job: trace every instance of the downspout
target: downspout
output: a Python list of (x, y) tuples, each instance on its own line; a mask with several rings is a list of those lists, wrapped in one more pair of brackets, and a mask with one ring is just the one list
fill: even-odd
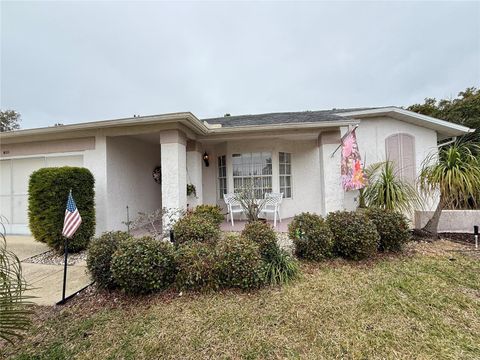
[(440, 144), (437, 145), (437, 148), (441, 148), (442, 147), (450, 144), (456, 141), (457, 139), (457, 138), (455, 135), (451, 140), (444, 143)]

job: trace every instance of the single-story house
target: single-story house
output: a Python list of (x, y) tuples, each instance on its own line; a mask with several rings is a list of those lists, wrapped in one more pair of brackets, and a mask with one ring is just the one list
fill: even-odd
[[(394, 107), (383, 107), (276, 113), (222, 117), (201, 120), (189, 112), (137, 117), (14, 131), (0, 134), (1, 149), (0, 172), (0, 213), (9, 220), (8, 233), (28, 234), (27, 195), (29, 176), (36, 168), (56, 166), (82, 166), (91, 170), (96, 180), (96, 232), (125, 229), (126, 209), (128, 205), (132, 217), (138, 212), (149, 212), (159, 208), (184, 208), (204, 203), (224, 205), (223, 194), (240, 188), (248, 178), (255, 178), (256, 189), (260, 194), (269, 191), (285, 193), (281, 211), (284, 218), (306, 211), (322, 214), (341, 209), (354, 209), (358, 201), (358, 191), (345, 192), (341, 185), (341, 151), (336, 151), (343, 135), (355, 126), (360, 153), (367, 165), (388, 158), (398, 163), (403, 176), (413, 180), (417, 175), (426, 156), (437, 149), (437, 143), (466, 133), (471, 130), (463, 126)], [(161, 184), (154, 181), (151, 171), (161, 166)], [(187, 197), (186, 184), (196, 185), (196, 197)]]

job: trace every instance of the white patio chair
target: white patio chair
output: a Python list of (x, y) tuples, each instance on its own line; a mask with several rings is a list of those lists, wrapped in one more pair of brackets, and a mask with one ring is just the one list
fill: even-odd
[(261, 211), (263, 213), (265, 213), (265, 216), (269, 213), (273, 214), (274, 223), (274, 227), (276, 227), (277, 218), (277, 214), (280, 222), (282, 221), (281, 219), (280, 212), (280, 208), (283, 198), (283, 193), (265, 193), (265, 203)]
[(224, 200), (227, 206), (227, 212), (228, 210), (227, 217), (227, 223), (228, 221), (228, 217), (230, 214), (230, 218), (232, 226), (233, 227), (234, 225), (233, 213), (239, 213), (243, 214), (244, 212), (243, 208), (238, 200), (236, 200), (235, 195), (236, 194), (230, 193), (226, 194), (224, 194)]

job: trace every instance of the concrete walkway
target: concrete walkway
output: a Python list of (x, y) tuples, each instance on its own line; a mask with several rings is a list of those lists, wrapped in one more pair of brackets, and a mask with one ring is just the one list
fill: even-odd
[[(27, 263), (23, 260), (50, 250), (50, 248), (44, 244), (37, 242), (30, 236), (15, 236), (9, 235), (7, 238), (7, 248), (18, 256), (21, 261), (23, 274), (28, 284), (32, 289), (27, 292), (27, 294), (35, 297), (32, 301), (39, 305), (52, 305), (61, 300), (63, 280), (63, 265), (51, 265)], [(70, 295), (88, 285), (91, 281), (87, 271), (85, 263), (81, 264), (75, 265), (68, 267), (67, 276), (66, 296)]]

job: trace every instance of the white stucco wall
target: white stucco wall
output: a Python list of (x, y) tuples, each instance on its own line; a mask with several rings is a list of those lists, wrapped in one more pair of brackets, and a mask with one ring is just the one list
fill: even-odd
[[(480, 226), (480, 210), (443, 210), (441, 214), (438, 226), (438, 232), (473, 233), (473, 228), (475, 225)], [(433, 211), (417, 211), (415, 214), (415, 228), (423, 228), (431, 217), (433, 216)]]
[(120, 137), (108, 137), (106, 142), (107, 164), (106, 170), (107, 186), (108, 192), (106, 196), (107, 202), (107, 230), (126, 230), (126, 225), (121, 223), (126, 220), (126, 206), (129, 206), (130, 219), (137, 217), (139, 212), (150, 212), (162, 207), (161, 186), (152, 179), (152, 172), (155, 167), (160, 165), (160, 145), (146, 142), (127, 136)]

